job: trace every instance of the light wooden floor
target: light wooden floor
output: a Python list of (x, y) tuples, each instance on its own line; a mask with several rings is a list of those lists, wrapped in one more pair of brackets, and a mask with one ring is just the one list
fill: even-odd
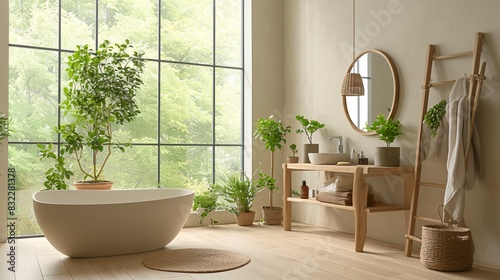
[(396, 248), (368, 240), (363, 253), (355, 253), (352, 235), (295, 223), (290, 232), (284, 232), (280, 226), (267, 226), (255, 224), (251, 227), (239, 227), (235, 225), (218, 225), (214, 227), (204, 227), (184, 228), (172, 243), (167, 246), (172, 249), (183, 248), (213, 248), (234, 250), (247, 254), (251, 259), (250, 263), (242, 268), (225, 272), (206, 274), (184, 274), (151, 270), (143, 266), (141, 262), (145, 253), (110, 257), (79, 259), (69, 258), (59, 253), (43, 238), (17, 239), (16, 266), (16, 273), (8, 272), (6, 260), (9, 245), (5, 243), (0, 244), (0, 258), (1, 264), (0, 279), (52, 280), (75, 279), (169, 279), (176, 280), (209, 279), (249, 279), (253, 280), (268, 279), (389, 279), (427, 280), (432, 279), (500, 279), (500, 272), (474, 267), (471, 271), (456, 273), (446, 273), (429, 270), (422, 266), (417, 257), (406, 258), (402, 248)]

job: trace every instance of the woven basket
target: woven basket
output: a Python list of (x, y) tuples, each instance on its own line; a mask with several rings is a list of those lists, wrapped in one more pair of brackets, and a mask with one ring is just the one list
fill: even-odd
[(422, 244), (420, 254), (420, 261), (426, 268), (441, 271), (463, 271), (472, 269), (474, 248), (470, 228), (452, 227), (444, 225), (424, 225), (422, 228)]

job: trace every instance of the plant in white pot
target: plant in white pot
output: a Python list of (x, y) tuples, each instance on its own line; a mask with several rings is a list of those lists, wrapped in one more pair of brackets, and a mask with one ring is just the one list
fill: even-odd
[(376, 150), (374, 160), (375, 165), (382, 166), (391, 166), (395, 167), (400, 165), (400, 147), (392, 147), (390, 146), (395, 140), (397, 136), (402, 134), (399, 131), (400, 120), (396, 121), (392, 119), (386, 119), (383, 114), (379, 114), (373, 123), (369, 125), (367, 123), (365, 129), (370, 132), (375, 131), (377, 134), (379, 139), (386, 143), (386, 147), (376, 147)]
[(261, 189), (256, 185), (244, 174), (232, 173), (221, 176), (219, 183), (212, 186), (212, 189), (222, 198), (228, 203), (225, 208), (230, 212), (234, 214), (238, 225), (243, 226), (252, 226), (256, 212), (251, 210), (254, 198)]
[(298, 120), (302, 128), (296, 130), (296, 133), (304, 133), (307, 137), (309, 143), (303, 145), (303, 155), (304, 163), (311, 163), (308, 155), (310, 153), (319, 153), (319, 144), (313, 143), (313, 133), (322, 128), (326, 125), (315, 120), (310, 120), (300, 115), (296, 115), (296, 120)]
[(277, 189), (277, 186), (275, 185), (274, 170), (275, 153), (276, 149), (281, 150), (282, 144), (286, 144), (286, 136), (291, 130), (290, 126), (284, 126), (280, 120), (276, 121), (272, 115), (267, 119), (259, 118), (256, 128), (254, 132), (254, 136), (263, 142), (267, 150), (271, 151), (271, 170), (270, 175), (266, 174), (260, 170), (259, 175), (259, 179), (257, 183), (260, 187), (269, 189), (269, 206), (262, 206), (263, 214), (264, 224), (281, 224), (282, 216), (282, 207), (273, 207), (273, 196)]
[(131, 52), (132, 47), (127, 39), (124, 44), (112, 44), (106, 39), (96, 51), (89, 49), (88, 45), (78, 46), (76, 51), (68, 57), (68, 66), (66, 70), (69, 77), (69, 84), (64, 89), (65, 100), (59, 103), (64, 115), (69, 115), (68, 123), (62, 124), (55, 128), (56, 132), (60, 134), (63, 140), (60, 150), (60, 155), (56, 155), (52, 150), (52, 145), (43, 146), (39, 144), (41, 158), (52, 158), (56, 161), (55, 165), (46, 172), (46, 180), (44, 184), (47, 189), (68, 189), (66, 181), (74, 174), (66, 167), (68, 158), (72, 156), (83, 176), (83, 180), (75, 182), (77, 186), (83, 183), (90, 183), (90, 189), (97, 189), (104, 184), (106, 188), (112, 188), (108, 181), (103, 180), (103, 171), (113, 150), (117, 149), (123, 152), (125, 146), (113, 141), (114, 124), (118, 126), (131, 121), (140, 113), (136, 101), (136, 94), (143, 82), (141, 78), (145, 64), (143, 57), (144, 53)]

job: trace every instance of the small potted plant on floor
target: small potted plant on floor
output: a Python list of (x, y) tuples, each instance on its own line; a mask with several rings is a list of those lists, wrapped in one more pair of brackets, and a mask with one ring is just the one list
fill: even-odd
[(131, 52), (132, 47), (127, 39), (121, 44), (113, 45), (106, 39), (96, 51), (89, 49), (88, 45), (78, 46), (76, 51), (68, 57), (68, 66), (66, 70), (69, 77), (69, 84), (64, 89), (64, 101), (60, 104), (63, 114), (70, 116), (68, 123), (62, 124), (55, 128), (63, 140), (60, 150), (60, 155), (56, 155), (52, 150), (52, 145), (45, 146), (39, 145), (41, 158), (51, 158), (56, 161), (55, 165), (46, 172), (46, 180), (44, 184), (47, 189), (68, 189), (65, 181), (74, 175), (66, 166), (68, 157), (72, 157), (79, 169), (83, 174), (83, 180), (75, 183), (76, 187), (94, 189), (99, 188), (103, 185), (109, 189), (112, 183), (108, 181), (103, 181), (103, 170), (113, 150), (117, 149), (123, 152), (125, 146), (113, 141), (113, 131), (119, 126), (131, 121), (140, 113), (136, 101), (136, 94), (143, 82), (141, 78), (145, 64), (143, 53)]
[(392, 119), (386, 119), (383, 114), (379, 114), (371, 125), (366, 124), (366, 130), (370, 132), (373, 131), (377, 133), (379, 139), (386, 143), (386, 147), (376, 147), (376, 150), (374, 160), (375, 165), (382, 166), (399, 166), (400, 162), (400, 147), (392, 147), (390, 146), (394, 141), (397, 136), (402, 134), (399, 131), (400, 120), (396, 121)]
[(273, 207), (273, 195), (277, 189), (274, 176), (274, 159), (276, 149), (281, 150), (282, 144), (286, 144), (286, 136), (291, 130), (290, 126), (284, 126), (280, 120), (276, 121), (272, 115), (267, 119), (259, 118), (256, 128), (254, 132), (254, 136), (263, 142), (267, 150), (271, 151), (271, 171), (270, 175), (266, 174), (260, 170), (259, 175), (259, 180), (257, 184), (261, 187), (269, 189), (269, 206), (262, 206), (263, 214), (264, 224), (281, 224), (282, 216), (282, 207)]
[(319, 153), (319, 144), (313, 144), (313, 133), (320, 129), (325, 127), (325, 125), (315, 120), (310, 120), (298, 114), (295, 118), (298, 120), (302, 128), (297, 129), (295, 133), (304, 133), (307, 137), (309, 143), (303, 145), (303, 155), (304, 163), (310, 163), (308, 153)]
[(291, 155), (287, 157), (287, 162), (290, 163), (298, 163), (299, 159), (300, 158), (296, 156), (296, 154), (298, 151), (296, 147), (296, 144), (292, 144), (289, 146), (291, 153)]
[(213, 190), (222, 198), (226, 200), (227, 204), (226, 210), (234, 214), (238, 225), (243, 226), (252, 226), (256, 212), (251, 210), (254, 198), (260, 190), (260, 189), (257, 185), (253, 184), (252, 180), (244, 174), (232, 173), (230, 174), (224, 175), (220, 178), (220, 182), (212, 186)]
[[(195, 211), (199, 218), (200, 225), (203, 225), (203, 220), (212, 212), (216, 210), (218, 203), (217, 205), (218, 194), (210, 190), (206, 190), (200, 193), (196, 193), (194, 196), (192, 210)], [(210, 217), (210, 225), (213, 226), (219, 222)]]

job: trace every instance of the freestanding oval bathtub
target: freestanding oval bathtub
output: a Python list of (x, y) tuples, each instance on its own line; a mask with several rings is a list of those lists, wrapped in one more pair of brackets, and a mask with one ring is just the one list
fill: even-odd
[(181, 189), (131, 189), (129, 190), (43, 190), (34, 194), (33, 199), (35, 215), (39, 225), (48, 241), (60, 252), (71, 257), (94, 257), (127, 254), (149, 251), (164, 247), (175, 238), (184, 225), (191, 210), (194, 195), (193, 191)]

